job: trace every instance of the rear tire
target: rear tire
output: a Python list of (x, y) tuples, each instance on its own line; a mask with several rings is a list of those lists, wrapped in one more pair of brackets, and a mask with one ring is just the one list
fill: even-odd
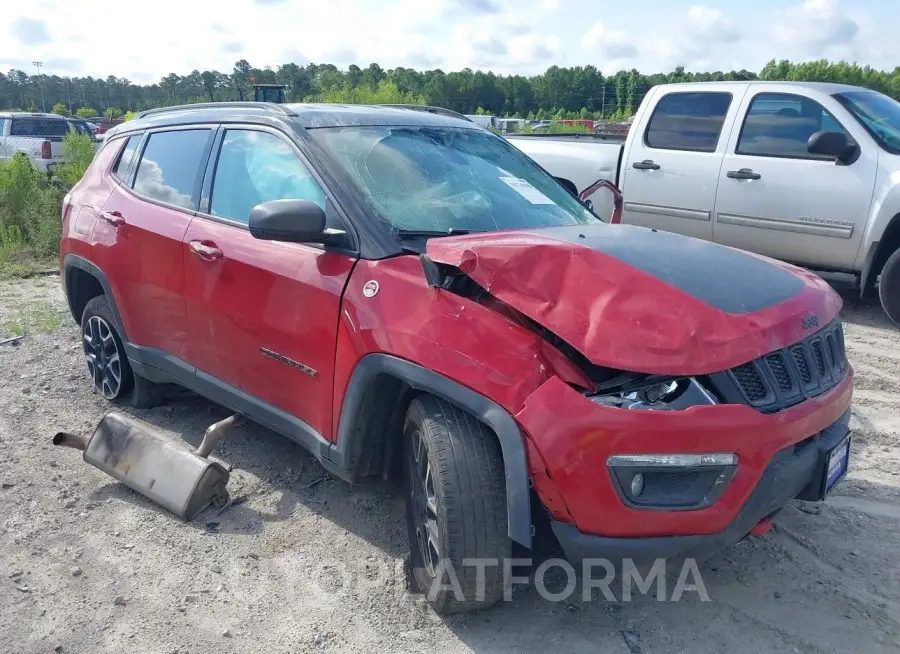
[[(421, 395), (410, 403), (404, 427), (406, 499), (412, 574), (415, 584), (435, 611), (444, 614), (472, 611), (490, 607), (503, 598), (504, 560), (511, 556), (511, 542), (508, 537), (504, 465), (498, 441), (492, 432), (473, 416), (448, 402), (430, 395)], [(465, 558), (490, 560), (483, 568), (483, 585), (478, 585), (478, 568), (473, 563), (463, 564)]]
[(116, 322), (108, 300), (105, 296), (96, 296), (87, 303), (81, 316), (82, 344), (90, 375), (96, 391), (112, 402), (130, 405), (136, 408), (149, 408), (159, 405), (162, 401), (162, 387), (135, 374), (128, 360), (122, 340), (115, 326)]
[(879, 296), (883, 309), (891, 320), (900, 327), (900, 247), (888, 258), (881, 272), (879, 283)]

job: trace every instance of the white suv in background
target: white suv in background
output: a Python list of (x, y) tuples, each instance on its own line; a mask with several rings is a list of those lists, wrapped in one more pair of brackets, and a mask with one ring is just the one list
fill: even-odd
[(50, 173), (55, 165), (61, 163), (63, 158), (63, 138), (72, 127), (67, 118), (55, 114), (14, 112), (0, 112), (0, 160), (9, 159), (19, 153), (24, 153), (38, 170)]

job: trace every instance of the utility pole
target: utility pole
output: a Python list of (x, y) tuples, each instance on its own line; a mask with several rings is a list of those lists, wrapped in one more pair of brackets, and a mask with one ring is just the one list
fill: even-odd
[(75, 115), (72, 108), (71, 91), (71, 79), (66, 77), (67, 81), (68, 107), (70, 115)]
[(42, 112), (46, 112), (45, 101), (44, 103), (43, 87), (41, 75), (40, 70), (43, 64), (41, 61), (32, 61), (33, 65), (37, 68), (38, 76), (38, 81), (40, 90), (41, 104), (41, 108)]

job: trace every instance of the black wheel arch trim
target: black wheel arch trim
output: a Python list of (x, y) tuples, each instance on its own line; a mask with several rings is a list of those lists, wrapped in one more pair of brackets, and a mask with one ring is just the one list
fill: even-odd
[(337, 466), (345, 469), (354, 466), (355, 453), (361, 451), (362, 443), (358, 442), (362, 432), (355, 429), (355, 420), (369, 384), (380, 374), (389, 374), (407, 383), (415, 389), (428, 392), (453, 403), (477, 417), (497, 435), (503, 457), (506, 485), (508, 532), (510, 539), (528, 548), (531, 547), (532, 531), (529, 479), (523, 436), (516, 422), (508, 412), (490, 399), (438, 373), (403, 359), (387, 354), (375, 353), (364, 356), (358, 363), (351, 376), (341, 409), (337, 441), (332, 447), (330, 458)]
[(115, 322), (115, 326), (124, 344), (128, 342), (125, 330), (110, 286), (107, 278), (100, 268), (90, 261), (78, 255), (66, 254), (63, 261), (63, 282), (67, 301), (70, 311), (76, 323), (80, 324), (81, 316), (76, 316), (72, 304), (72, 299), (68, 287), (68, 276), (71, 269), (79, 269), (93, 276), (100, 284), (108, 300)]

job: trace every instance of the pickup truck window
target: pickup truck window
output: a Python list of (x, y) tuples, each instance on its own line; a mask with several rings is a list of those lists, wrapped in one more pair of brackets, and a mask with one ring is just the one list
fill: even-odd
[(893, 154), (900, 154), (900, 103), (893, 99), (880, 93), (869, 91), (852, 91), (833, 95), (885, 150)]
[(309, 133), (333, 155), (375, 210), (376, 215), (394, 229), (420, 231), (485, 231), (593, 223), (602, 222), (547, 173), (505, 140), (485, 130), (448, 127), (361, 126), (310, 129)]
[(660, 98), (650, 119), (645, 135), (645, 143), (648, 148), (704, 152), (715, 152), (722, 127), (732, 99), (731, 93), (714, 92), (691, 92), (689, 93), (670, 93)]
[(830, 159), (830, 157), (812, 154), (807, 151), (807, 141), (814, 132), (823, 131), (846, 133), (840, 123), (816, 101), (801, 95), (779, 93), (759, 93), (752, 99), (741, 130), (736, 150), (736, 154), (784, 158), (811, 159)]
[(39, 137), (43, 138), (48, 137), (64, 137), (67, 133), (69, 129), (69, 125), (67, 121), (63, 119), (23, 118), (13, 118), (11, 121), (10, 136)]

